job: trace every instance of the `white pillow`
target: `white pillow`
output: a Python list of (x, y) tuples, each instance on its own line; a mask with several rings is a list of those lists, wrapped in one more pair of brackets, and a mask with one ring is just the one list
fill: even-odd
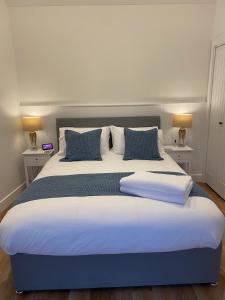
[(110, 127), (89, 128), (85, 128), (67, 127), (63, 127), (59, 128), (59, 152), (61, 152), (65, 154), (66, 147), (65, 134), (65, 130), (70, 130), (82, 133), (90, 131), (97, 129), (102, 129), (100, 144), (100, 150), (101, 154), (104, 154), (109, 151), (109, 143), (110, 131)]
[[(110, 131), (111, 129), (113, 147), (112, 149), (114, 153), (122, 155), (124, 155), (125, 149), (125, 144), (124, 129), (123, 127), (111, 126), (110, 127)], [(155, 128), (157, 128), (158, 130), (158, 145), (159, 151), (161, 154), (165, 153), (163, 145), (163, 133), (161, 129), (160, 128), (159, 130), (157, 126), (153, 126), (155, 127), (144, 127), (134, 128), (130, 128), (131, 130), (140, 131), (146, 131)]]

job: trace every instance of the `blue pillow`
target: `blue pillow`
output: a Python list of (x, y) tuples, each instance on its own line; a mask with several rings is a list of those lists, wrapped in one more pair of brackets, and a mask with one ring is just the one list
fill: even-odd
[(65, 130), (66, 152), (65, 158), (64, 158), (59, 161), (69, 161), (67, 162), (76, 161), (87, 161), (102, 160), (100, 150), (100, 141), (102, 129), (96, 129), (98, 130), (94, 130), (82, 133), (79, 133), (75, 131), (69, 130)]
[(126, 160), (163, 160), (163, 159), (160, 155), (158, 147), (158, 132), (157, 128), (145, 131), (136, 131), (126, 128), (124, 128), (125, 144), (125, 151), (123, 159)]

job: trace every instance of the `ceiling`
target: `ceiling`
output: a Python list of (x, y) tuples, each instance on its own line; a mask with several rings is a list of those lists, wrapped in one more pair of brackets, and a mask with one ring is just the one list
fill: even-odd
[(5, 0), (8, 6), (40, 6), (69, 5), (129, 5), (133, 4), (134, 5), (155, 4), (185, 4), (189, 3), (194, 4), (199, 4), (216, 3), (216, 0)]

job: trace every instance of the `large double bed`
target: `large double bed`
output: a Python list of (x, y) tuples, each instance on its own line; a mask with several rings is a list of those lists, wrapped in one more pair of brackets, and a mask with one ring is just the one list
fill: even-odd
[[(184, 205), (170, 203), (118, 193), (117, 186), (120, 178), (133, 172), (148, 171), (179, 175), (185, 173), (168, 154), (162, 153), (163, 160), (123, 160), (123, 157), (110, 150), (102, 156), (102, 161), (85, 161), (61, 162), (62, 153), (58, 152), (49, 160), (30, 187), (26, 190), (17, 204), (7, 214), (0, 226), (0, 240), (2, 248), (10, 255), (16, 290), (22, 291), (111, 287), (205, 283), (215, 283), (218, 279), (221, 255), (221, 245), (224, 229), (224, 217), (217, 207), (199, 187), (195, 186), (195, 190)], [(57, 119), (56, 133), (62, 127), (96, 127), (112, 125), (127, 127), (160, 126), (160, 117), (132, 117), (128, 118), (80, 119)]]

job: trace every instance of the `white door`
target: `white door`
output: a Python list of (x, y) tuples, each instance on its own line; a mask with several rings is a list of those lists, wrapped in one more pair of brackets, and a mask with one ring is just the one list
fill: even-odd
[(225, 59), (225, 45), (222, 46), (218, 47), (217, 46), (216, 51), (215, 62), (213, 80), (212, 92), (210, 112), (209, 131), (207, 158), (206, 181), (215, 191), (225, 199), (225, 124)]

